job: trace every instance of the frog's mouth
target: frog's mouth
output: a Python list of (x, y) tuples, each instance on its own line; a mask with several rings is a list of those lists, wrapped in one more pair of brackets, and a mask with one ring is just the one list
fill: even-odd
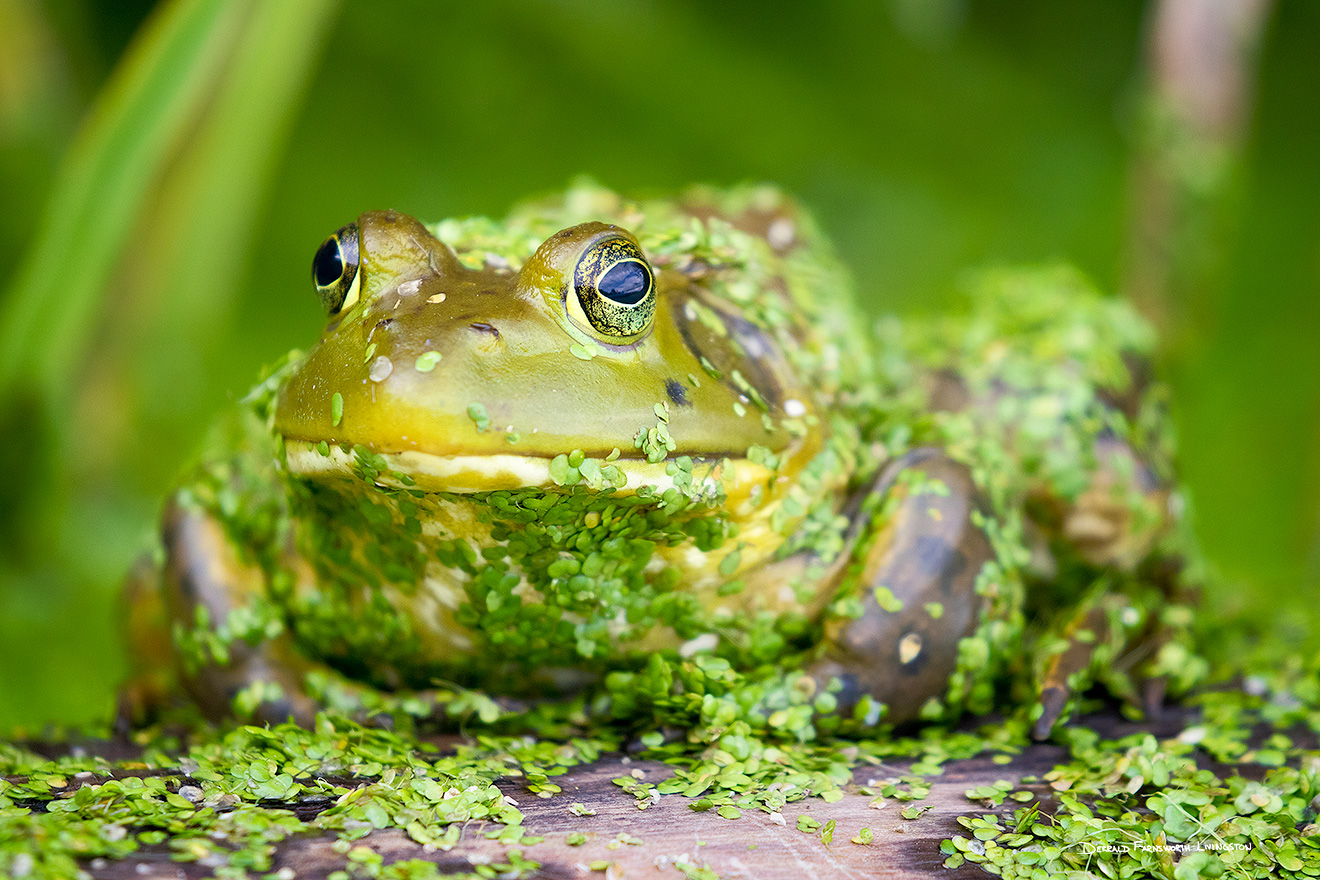
[(438, 454), (414, 450), (393, 452), (369, 450), (362, 446), (347, 448), (289, 438), (285, 440), (288, 468), (295, 476), (319, 482), (366, 481), (393, 488), (416, 489), (426, 492), (463, 494), (533, 489), (556, 491), (582, 485), (595, 490), (634, 494), (647, 487), (660, 494), (674, 487), (689, 493), (723, 493), (732, 504), (750, 496), (756, 486), (764, 487), (774, 481), (775, 473), (761, 464), (745, 458), (692, 459), (691, 471), (675, 467), (670, 459), (654, 463), (638, 458), (596, 459), (564, 455), (552, 457), (511, 454)]

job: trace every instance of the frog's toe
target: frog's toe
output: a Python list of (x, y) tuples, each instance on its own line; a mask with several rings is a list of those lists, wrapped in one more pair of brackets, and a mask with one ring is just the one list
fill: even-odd
[(849, 711), (865, 695), (886, 706), (886, 721), (900, 722), (916, 718), (927, 701), (943, 693), (956, 667), (960, 641), (973, 633), (979, 621), (981, 602), (974, 586), (983, 565), (994, 553), (976, 520), (977, 493), (969, 470), (937, 449), (916, 449), (885, 467), (872, 492), (884, 496), (881, 518), (875, 522), (862, 574), (862, 616), (828, 625), (826, 657), (812, 672), (819, 679), (835, 677), (844, 685), (837, 696), (842, 710)]
[(1072, 696), (1078, 689), (1095, 661), (1097, 646), (1110, 642), (1110, 629), (1103, 605), (1087, 603), (1068, 623), (1063, 633), (1060, 648), (1048, 661), (1038, 683), (1039, 714), (1033, 727), (1033, 738), (1040, 740), (1048, 738), (1054, 727), (1068, 711)]
[(1067, 709), (1071, 693), (1066, 687), (1052, 686), (1042, 688), (1039, 700), (1040, 713), (1033, 727), (1032, 735), (1035, 740), (1044, 740), (1048, 738), (1053, 729)]

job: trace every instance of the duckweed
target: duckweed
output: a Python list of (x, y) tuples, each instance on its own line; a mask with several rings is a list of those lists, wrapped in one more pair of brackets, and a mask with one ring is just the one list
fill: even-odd
[[(1010, 756), (1025, 747), (1030, 719), (1026, 709), (974, 731), (932, 725), (906, 737), (869, 733), (817, 712), (793, 675), (736, 673), (716, 658), (697, 656), (676, 665), (657, 657), (644, 673), (611, 677), (603, 694), (514, 713), (468, 691), (377, 696), (363, 707), (375, 717), (391, 717), (395, 732), (323, 713), (312, 731), (293, 726), (212, 728), (195, 722), (183, 738), (156, 729), (137, 733), (138, 758), (116, 762), (75, 749), (52, 761), (16, 743), (0, 743), (0, 875), (40, 877), (78, 876), (89, 858), (115, 859), (167, 842), (175, 860), (198, 862), (227, 877), (268, 870), (277, 845), (295, 833), (331, 833), (340, 840), (349, 876), (431, 876), (422, 863), (383, 867), (359, 841), (377, 830), (396, 827), (417, 843), (447, 850), (458, 843), (465, 823), (486, 821), (489, 836), (507, 846), (506, 876), (526, 876), (537, 868), (525, 849), (540, 840), (522, 827), (522, 814), (495, 783), (510, 778), (534, 796), (562, 796), (553, 779), (635, 739), (643, 757), (665, 761), (672, 773), (654, 781), (631, 774), (614, 781), (642, 810), (664, 796), (688, 797), (692, 807), (738, 822), (749, 809), (775, 816), (786, 804), (818, 796), (828, 802), (851, 792), (902, 803), (901, 818), (921, 822), (932, 776), (948, 761), (988, 753)], [(1210, 691), (1190, 700), (1196, 714), (1187, 728), (1166, 739), (1142, 732), (1107, 741), (1081, 725), (1057, 733), (1071, 757), (1040, 778), (1004, 779), (968, 790), (963, 831), (941, 844), (949, 867), (972, 861), (1004, 877), (1034, 877), (1089, 870), (1092, 876), (1314, 876), (1320, 869), (1320, 828), (1315, 824), (1320, 796), (1320, 752), (1309, 746), (1320, 729), (1320, 660), (1254, 678), (1251, 690)], [(467, 739), (443, 750), (421, 735), (428, 725), (466, 717)], [(912, 762), (901, 779), (863, 785), (855, 781), (858, 767), (890, 765), (898, 759)], [(833, 824), (801, 813), (796, 829), (832, 842)], [(875, 836), (863, 828), (851, 842), (871, 844)], [(568, 812), (587, 818), (594, 811), (572, 802)], [(786, 711), (798, 721), (772, 723), (772, 715)], [(585, 833), (572, 832), (569, 844), (586, 843)]]

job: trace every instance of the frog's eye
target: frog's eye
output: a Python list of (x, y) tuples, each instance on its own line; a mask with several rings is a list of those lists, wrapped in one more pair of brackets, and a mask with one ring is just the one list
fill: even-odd
[(650, 327), (656, 309), (656, 296), (653, 272), (640, 248), (631, 238), (614, 234), (593, 241), (580, 256), (574, 270), (574, 289), (578, 303), (587, 320), (596, 331), (614, 341), (629, 341), (643, 333)]
[(352, 307), (358, 301), (360, 281), (358, 272), (359, 264), (359, 240), (357, 223), (352, 223), (341, 228), (325, 240), (315, 254), (312, 266), (312, 276), (319, 297), (328, 315), (332, 317)]

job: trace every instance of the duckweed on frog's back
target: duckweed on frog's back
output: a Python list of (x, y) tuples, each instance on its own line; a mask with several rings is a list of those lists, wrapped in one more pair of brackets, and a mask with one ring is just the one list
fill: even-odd
[(1099, 678), (1120, 697), (1194, 677), (1200, 666), (1185, 648), (1179, 542), (1160, 387), (1143, 376), (1150, 332), (1129, 310), (1060, 269), (986, 277), (964, 315), (872, 330), (852, 302), (848, 279), (808, 216), (773, 189), (693, 190), (677, 200), (634, 203), (588, 185), (518, 209), (506, 221), (448, 220), (430, 228), (398, 212), (369, 212), (331, 236), (315, 254), (312, 279), (328, 318), (322, 338), (255, 388), (210, 457), (167, 502), (160, 563), (144, 562), (129, 583), (138, 673), (125, 692), (125, 709), (142, 716), (185, 694), (210, 714), (307, 721), (325, 703), (351, 706), (365, 694), (465, 686), (516, 697), (575, 693), (661, 657), (716, 656), (736, 668), (802, 670), (797, 686), (820, 695), (815, 706), (871, 724), (989, 709), (997, 699), (1038, 702), (1039, 730), (1047, 731), (1072, 695)]

